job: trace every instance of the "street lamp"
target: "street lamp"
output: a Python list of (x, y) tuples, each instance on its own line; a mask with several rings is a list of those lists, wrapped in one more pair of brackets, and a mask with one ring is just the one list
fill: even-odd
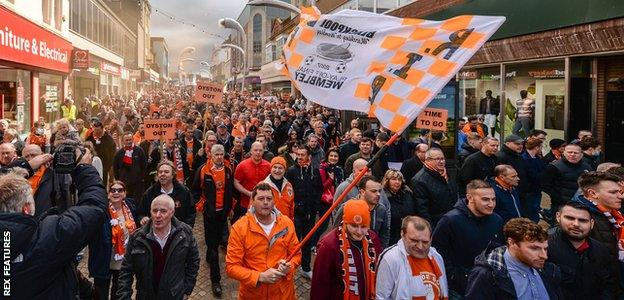
[(183, 70), (182, 66), (182, 62), (187, 60), (182, 60), (182, 56), (186, 54), (191, 54), (195, 52), (196, 48), (191, 46), (186, 46), (188, 47), (183, 48), (180, 53), (178, 57), (178, 63), (179, 61), (178, 67), (179, 83), (180, 87), (182, 84), (181, 79), (182, 79), (181, 75), (181, 71)]
[(252, 0), (248, 2), (248, 5), (253, 6), (268, 6), (272, 7), (281, 8), (292, 12), (298, 15), (301, 13), (300, 9), (293, 5), (289, 3), (284, 2), (277, 0)]
[[(231, 18), (223, 18), (218, 21), (219, 26), (224, 28), (237, 30), (241, 38), (241, 43), (242, 51), (243, 55), (244, 65), (246, 65), (246, 61), (245, 52), (243, 49), (247, 49), (247, 38), (246, 33), (242, 25), (237, 21)], [(243, 73), (243, 79), (242, 84), (241, 91), (244, 90), (245, 83), (246, 71), (242, 69)]]
[[(242, 65), (240, 69), (242, 74), (243, 74), (243, 79), (241, 88), (241, 92), (245, 90), (245, 84), (246, 64), (246, 54), (244, 50), (240, 47), (236, 45), (232, 44), (222, 44), (218, 47), (223, 48), (230, 48), (234, 49), (238, 51), (242, 54), (243, 59), (242, 60)], [(236, 87), (236, 74), (234, 79), (235, 85)]]

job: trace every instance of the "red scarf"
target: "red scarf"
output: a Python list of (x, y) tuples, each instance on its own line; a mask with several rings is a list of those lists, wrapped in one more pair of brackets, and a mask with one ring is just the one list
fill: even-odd
[(624, 216), (620, 212), (620, 211), (607, 208), (601, 205), (599, 205), (592, 201), (593, 204), (596, 205), (597, 209), (604, 214), (613, 226), (614, 231), (618, 238), (618, 258), (620, 262), (624, 261)]
[(425, 160), (423, 163), (423, 164), (426, 168), (439, 174), (444, 178), (447, 183), (448, 183), (448, 177), (446, 168), (443, 169), (443, 171), (439, 171), (433, 164), (429, 163), (429, 161)]
[(561, 158), (561, 154), (560, 151), (556, 150), (557, 149), (552, 149), (552, 152), (554, 156), (557, 159), (555, 160), (559, 160)]
[(133, 161), (132, 159), (133, 153), (133, 147), (124, 147), (124, 152), (125, 150), (124, 156), (122, 160), (123, 164), (128, 165), (132, 165)]
[[(374, 266), (376, 262), (376, 255), (372, 240), (367, 233), (365, 237), (362, 241), (362, 254), (364, 262), (363, 263), (365, 283), (366, 284), (365, 289), (368, 295), (365, 295), (365, 299), (375, 299), (375, 271)], [(346, 224), (338, 227), (339, 241), (340, 248), (342, 259), (342, 268), (344, 289), (343, 292), (343, 300), (359, 300), (361, 295), (357, 295), (350, 290), (350, 268), (349, 261), (350, 243), (347, 234)], [(355, 264), (351, 267), (355, 268)]]
[[(112, 204), (109, 204), (109, 211), (111, 218), (110, 223), (112, 227), (112, 244), (114, 253), (114, 257), (115, 261), (120, 261), (123, 259), (125, 252), (125, 247), (129, 239), (125, 238), (123, 228), (122, 228), (118, 218), (118, 212), (113, 208)], [(125, 222), (123, 224), (128, 231), (128, 236), (135, 230), (136, 226), (134, 220), (130, 211), (124, 200), (122, 203), (122, 211), (124, 218)]]

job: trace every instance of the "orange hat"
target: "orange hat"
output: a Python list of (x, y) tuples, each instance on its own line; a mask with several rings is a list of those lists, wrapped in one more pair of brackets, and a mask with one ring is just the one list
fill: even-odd
[(343, 222), (346, 224), (351, 224), (362, 225), (370, 228), (370, 223), (371, 221), (370, 216), (370, 212), (368, 204), (363, 200), (352, 199), (348, 201), (344, 204), (343, 211)]
[(271, 164), (271, 167), (276, 164), (281, 164), (285, 169), (287, 166), (286, 160), (283, 157), (279, 156), (275, 156), (271, 161), (270, 166)]

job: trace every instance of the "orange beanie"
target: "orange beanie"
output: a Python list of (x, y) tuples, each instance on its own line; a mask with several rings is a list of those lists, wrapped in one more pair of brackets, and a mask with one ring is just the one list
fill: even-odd
[(286, 161), (283, 157), (279, 156), (275, 156), (271, 161), (270, 163), (271, 167), (276, 164), (280, 164), (281, 165), (285, 168), (287, 167)]
[(369, 227), (371, 221), (370, 216), (369, 205), (363, 200), (359, 200), (353, 199), (348, 201), (344, 204), (343, 211), (343, 222), (346, 224), (352, 224), (361, 225)]

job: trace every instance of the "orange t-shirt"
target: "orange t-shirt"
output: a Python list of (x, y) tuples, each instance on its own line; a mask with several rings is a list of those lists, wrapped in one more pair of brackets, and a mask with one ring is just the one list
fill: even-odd
[(225, 168), (223, 167), (219, 168), (221, 169), (216, 169), (214, 165), (211, 169), (214, 182), (215, 182), (216, 191), (215, 208), (216, 210), (220, 210), (223, 209), (224, 200), (225, 184)]
[[(420, 276), (424, 284), (430, 286), (435, 295), (434, 299), (442, 299), (441, 294), (442, 296), (440, 284), (436, 275), (435, 274), (434, 266), (429, 258), (423, 258), (421, 259), (408, 255), (408, 259), (412, 272), (412, 276)], [(425, 299), (425, 297), (413, 297), (413, 300)]]
[(189, 141), (186, 141), (187, 149), (186, 158), (189, 168), (193, 165), (193, 140)]

